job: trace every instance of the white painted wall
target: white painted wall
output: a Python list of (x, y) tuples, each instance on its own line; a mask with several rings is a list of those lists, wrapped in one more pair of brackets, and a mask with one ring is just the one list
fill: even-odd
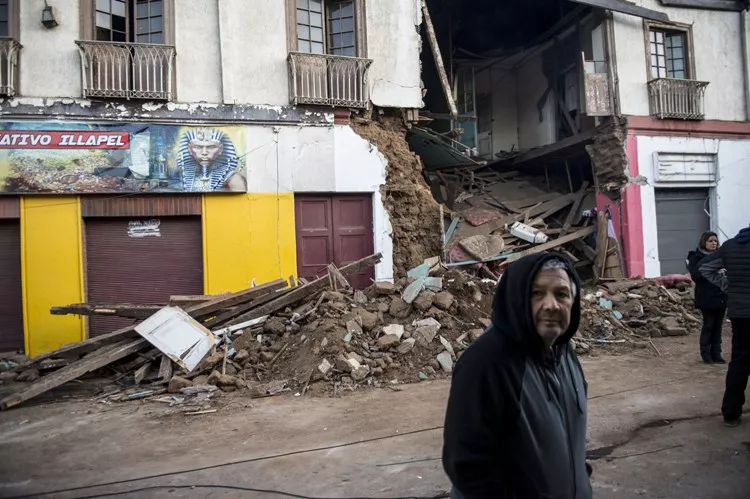
[(387, 160), (374, 145), (359, 136), (348, 126), (336, 126), (325, 127), (295, 126), (264, 127), (260, 126), (247, 127), (246, 144), (247, 155), (248, 191), (257, 193), (280, 192), (313, 193), (373, 193), (374, 250), (383, 254), (383, 259), (375, 268), (376, 280), (393, 280), (393, 256), (392, 229), (379, 189), (385, 182)]
[[(706, 90), (705, 103), (706, 119), (737, 121), (744, 120), (744, 100), (740, 21), (740, 14), (736, 12), (664, 7), (658, 0), (634, 0), (633, 3), (656, 10), (666, 12), (671, 21), (693, 25), (693, 32), (696, 74), (696, 80), (711, 82)], [(645, 116), (649, 115), (647, 82), (649, 78), (643, 20), (638, 17), (615, 13), (615, 41), (621, 110), (623, 114)]]
[(216, 0), (191, 0), (187, 2), (177, 0), (175, 4), (175, 43), (178, 55), (175, 60), (176, 66), (176, 88), (177, 100), (181, 102), (204, 102), (215, 103), (222, 102), (222, 62), (219, 49), (220, 38), (219, 33), (219, 14)]
[(378, 0), (364, 2), (366, 6), (367, 38), (367, 57), (374, 61), (370, 70), (370, 89), (372, 102), (377, 106), (386, 107), (419, 108), (423, 107), (421, 81), (420, 47), (421, 43), (420, 30), (422, 19), (420, 0)]
[(59, 25), (52, 29), (45, 28), (41, 23), (41, 15), (45, 0), (20, 0), (20, 27), (19, 40), (23, 47), (20, 53), (20, 70), (19, 95), (29, 97), (65, 97), (80, 98), (82, 94), (81, 85), (81, 69), (80, 58), (75, 40), (80, 38), (79, 0), (48, 2), (54, 7), (54, 13)]
[(516, 96), (518, 115), (518, 144), (520, 149), (528, 149), (556, 143), (555, 106), (550, 92), (542, 111), (543, 120), (539, 121), (539, 111), (537, 107), (537, 103), (548, 87), (548, 82), (542, 71), (542, 57), (540, 53), (524, 62), (517, 70), (517, 89)]
[[(224, 102), (228, 104), (240, 103), (245, 104), (289, 105), (289, 83), (287, 67), (286, 8), (284, 0), (221, 0), (219, 14), (221, 25), (221, 55), (223, 63), (224, 93)], [(178, 58), (181, 52), (178, 46)]]
[[(721, 243), (736, 235), (738, 231), (750, 224), (750, 203), (747, 199), (750, 186), (750, 140), (738, 140), (668, 137), (652, 137), (638, 136), (638, 159), (639, 173), (646, 178), (648, 184), (640, 187), (642, 203), (643, 235), (646, 277), (660, 276), (660, 269), (655, 204), (655, 188), (665, 185), (655, 185), (655, 153), (673, 153), (716, 154), (718, 158), (718, 179), (715, 189), (715, 205), (713, 211), (712, 229), (718, 233)], [(692, 248), (685, 248), (685, 254)]]
[[(290, 104), (289, 92), (286, 1), (282, 0), (220, 0), (217, 7), (217, 0), (175, 0), (176, 92), (178, 102), (199, 102), (282, 106)], [(377, 106), (416, 108), (422, 107), (420, 51), (420, 30), (421, 18), (420, 0), (378, 0), (366, 2), (366, 10), (368, 58), (373, 59), (369, 82), (372, 100)], [(20, 97), (81, 97), (81, 62), (75, 42), (81, 35), (80, 0), (49, 0), (60, 25), (53, 29), (45, 29), (40, 22), (44, 0), (24, 0), (19, 2), (21, 19), (20, 41), (23, 45), (20, 63)]]

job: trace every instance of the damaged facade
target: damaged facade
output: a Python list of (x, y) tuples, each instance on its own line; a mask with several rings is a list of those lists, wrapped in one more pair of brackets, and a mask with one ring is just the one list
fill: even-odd
[[(308, 0), (190, 0), (102, 0), (49, 1), (57, 25), (41, 23), (45, 1), (0, 0), (0, 13), (7, 12), (0, 52), (3, 123), (0, 150), (0, 351), (23, 350), (31, 356), (117, 328), (117, 319), (50, 315), (50, 308), (67, 303), (162, 302), (174, 294), (193, 295), (225, 293), (292, 276), (310, 278), (325, 272), (330, 261), (340, 265), (380, 252), (382, 261), (351, 280), (356, 286), (393, 278), (394, 271), (421, 262), (425, 255), (408, 255), (420, 244), (430, 252), (430, 236), (439, 242), (437, 209), (416, 169), (408, 179), (407, 166), (388, 164), (403, 159), (387, 141), (403, 141), (403, 128), (384, 126), (369, 134), (352, 127), (353, 119), (391, 108), (420, 108), (422, 103), (419, 30), (422, 15), (418, 0), (344, 1)], [(391, 193), (410, 183), (412, 194)], [(400, 233), (415, 224), (413, 235)], [(408, 209), (415, 221), (403, 220)]]
[(538, 176), (549, 191), (557, 178), (561, 195), (570, 195), (588, 181), (595, 187), (596, 198), (582, 204), (582, 209), (596, 207), (611, 214), (613, 229), (622, 250), (623, 268), (628, 275), (654, 276), (685, 272), (685, 256), (697, 243), (702, 231), (712, 229), (725, 241), (750, 222), (750, 205), (742, 199), (747, 182), (741, 179), (749, 166), (746, 151), (750, 137), (747, 20), (744, 2), (648, 0), (537, 0), (525, 2), (475, 2), (470, 8), (459, 1), (432, 0), (428, 3), (446, 72), (442, 79), (435, 55), (423, 50), (424, 81), (428, 91), (420, 131), (412, 135), (412, 147), (421, 152), (427, 171), (437, 181), (437, 172), (460, 168), (476, 171), (488, 167), (496, 171)]

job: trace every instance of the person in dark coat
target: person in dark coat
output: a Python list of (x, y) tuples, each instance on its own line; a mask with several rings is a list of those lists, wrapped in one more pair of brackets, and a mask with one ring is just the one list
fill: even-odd
[(560, 499), (591, 499), (590, 468), (585, 460), (587, 412), (587, 385), (584, 374), (570, 341), (577, 330), (580, 318), (580, 284), (577, 274), (564, 257), (551, 253), (541, 253), (525, 257), (509, 265), (500, 281), (493, 301), (492, 324), (483, 335), (464, 352), (455, 366), (444, 426), (443, 466), (453, 485), (452, 497), (459, 499), (511, 499), (552, 497)]
[(719, 243), (717, 234), (708, 230), (702, 234), (697, 248), (693, 251), (689, 252), (687, 260), (690, 275), (695, 284), (695, 307), (701, 311), (703, 316), (703, 324), (700, 337), (700, 353), (702, 360), (706, 363), (725, 363), (721, 353), (722, 332), (726, 311), (726, 295), (721, 288), (712, 283), (699, 273), (699, 264), (705, 257), (719, 249)]
[(732, 351), (726, 377), (726, 385), (722, 405), (722, 412), (725, 424), (732, 427), (738, 426), (745, 401), (745, 393), (750, 375), (750, 226), (743, 229), (733, 238), (725, 242), (720, 249), (700, 261), (700, 273), (707, 279), (718, 286), (727, 293), (728, 316), (732, 326)]

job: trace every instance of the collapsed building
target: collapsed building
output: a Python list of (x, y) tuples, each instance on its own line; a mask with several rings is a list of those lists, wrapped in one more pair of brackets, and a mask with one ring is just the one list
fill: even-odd
[(750, 222), (750, 205), (743, 201), (743, 174), (748, 168), (750, 81), (748, 77), (747, 14), (744, 2), (584, 0), (539, 0), (516, 2), (429, 0), (431, 27), (423, 32), (423, 62), (423, 77), (427, 91), (422, 119), (408, 139), (422, 158), (434, 192), (452, 202), (471, 181), (452, 186), (454, 172), (509, 172), (536, 177), (543, 192), (574, 193), (587, 181), (596, 192), (583, 206), (608, 213), (613, 233), (621, 248), (623, 273), (650, 277), (685, 272), (684, 258), (704, 230), (714, 230), (724, 241)]

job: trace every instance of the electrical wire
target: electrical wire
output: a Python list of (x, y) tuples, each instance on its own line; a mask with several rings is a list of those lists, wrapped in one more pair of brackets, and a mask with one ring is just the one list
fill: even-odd
[[(80, 496), (76, 499), (92, 499), (104, 497), (110, 497), (133, 494), (152, 490), (171, 489), (221, 489), (268, 494), (300, 499), (382, 499), (373, 497), (342, 497), (334, 498), (309, 496), (276, 490), (270, 489), (258, 489), (254, 488), (228, 485), (217, 485), (197, 484), (195, 485), (160, 485), (144, 487), (136, 489), (132, 489), (124, 491), (85, 496)], [(395, 496), (389, 499), (444, 499), (449, 497), (449, 493), (445, 492), (434, 496)]]
[[(165, 477), (215, 469), (242, 464), (246, 464), (265, 461), (315, 452), (337, 449), (368, 443), (428, 432), (442, 429), (443, 425), (434, 427), (410, 431), (401, 433), (340, 444), (264, 456), (233, 461), (183, 470), (174, 471), (115, 481), (43, 492), (10, 497), (5, 499), (25, 499), (63, 493), (80, 491), (94, 488), (111, 486)], [(342, 499), (355, 499), (353, 498), (338, 498)]]

